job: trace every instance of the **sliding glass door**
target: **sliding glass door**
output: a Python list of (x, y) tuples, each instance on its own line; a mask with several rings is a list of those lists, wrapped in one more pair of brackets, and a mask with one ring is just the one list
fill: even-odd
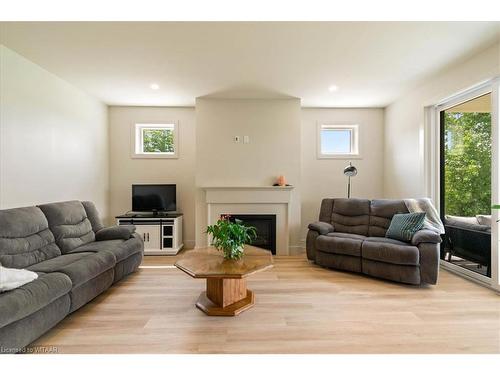
[(456, 271), (480, 279), (491, 278), (492, 262), (492, 217), (491, 213), (492, 197), (492, 95), (490, 91), (474, 97), (443, 105), (439, 112), (440, 140), (440, 212), (446, 231), (445, 238), (441, 248), (441, 260)]

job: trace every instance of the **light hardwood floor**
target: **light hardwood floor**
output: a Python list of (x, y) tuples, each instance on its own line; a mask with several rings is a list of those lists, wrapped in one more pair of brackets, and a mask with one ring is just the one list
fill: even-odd
[[(443, 270), (440, 275), (439, 285), (419, 288), (375, 279), (361, 275), (328, 270), (309, 263), (303, 255), (274, 258), (274, 268), (250, 277), (247, 284), (256, 294), (256, 306), (236, 317), (208, 317), (193, 305), (205, 287), (204, 280), (193, 279), (174, 268), (143, 268), (70, 316), (31, 345), (57, 346), (59, 353), (500, 353), (500, 296), (494, 292)], [(168, 266), (175, 262), (176, 257), (146, 257), (143, 266)]]

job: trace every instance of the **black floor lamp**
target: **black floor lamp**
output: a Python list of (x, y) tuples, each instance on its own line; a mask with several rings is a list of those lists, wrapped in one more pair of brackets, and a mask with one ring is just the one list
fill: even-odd
[(353, 177), (357, 175), (357, 171), (356, 167), (353, 166), (351, 162), (349, 162), (349, 165), (344, 168), (344, 175), (348, 177), (348, 187), (347, 192), (348, 198), (350, 198), (351, 192), (351, 177)]

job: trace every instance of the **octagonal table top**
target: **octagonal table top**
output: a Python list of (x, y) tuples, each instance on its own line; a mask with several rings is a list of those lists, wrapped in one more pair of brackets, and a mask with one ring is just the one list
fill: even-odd
[(270, 251), (261, 249), (250, 245), (245, 245), (244, 252), (244, 256), (239, 260), (224, 260), (222, 252), (212, 247), (191, 250), (185, 253), (183, 257), (176, 262), (175, 266), (189, 275), (195, 278), (244, 278), (252, 274), (273, 267), (272, 255)]

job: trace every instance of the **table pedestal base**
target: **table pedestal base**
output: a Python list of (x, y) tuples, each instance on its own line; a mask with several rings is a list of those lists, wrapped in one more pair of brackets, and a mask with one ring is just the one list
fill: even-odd
[(207, 283), (206, 292), (201, 293), (196, 304), (197, 307), (208, 315), (215, 316), (235, 316), (246, 310), (254, 305), (254, 293), (246, 288), (246, 281), (242, 279), (207, 278)]

